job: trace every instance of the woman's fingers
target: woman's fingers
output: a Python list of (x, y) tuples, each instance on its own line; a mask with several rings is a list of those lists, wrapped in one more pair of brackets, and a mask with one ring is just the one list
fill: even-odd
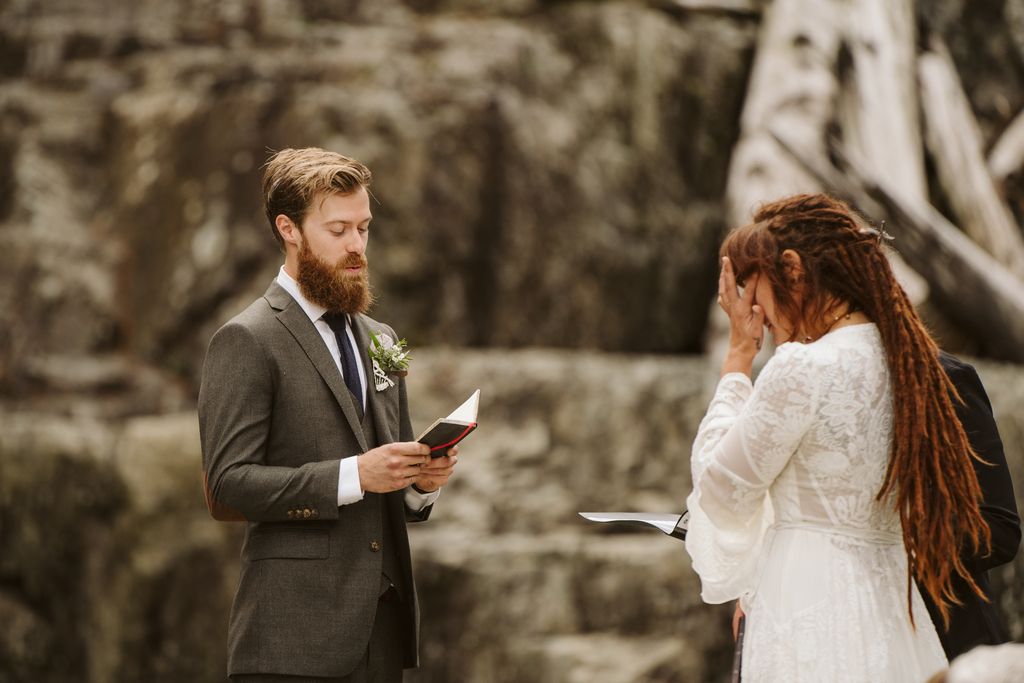
[(736, 301), (738, 297), (738, 289), (730, 260), (726, 257), (723, 257), (719, 281), (719, 293), (720, 303), (728, 313), (732, 306)]
[(746, 305), (751, 306), (754, 304), (754, 298), (759, 275), (755, 275), (750, 277), (742, 293), (741, 298)]
[(764, 311), (761, 306), (754, 304), (751, 309), (752, 313), (753, 325), (751, 333), (754, 339), (757, 350), (760, 351), (763, 344), (763, 340), (765, 317)]
[(731, 262), (727, 257), (723, 257), (720, 278), (719, 302), (729, 317), (738, 320), (745, 320), (750, 314), (750, 307), (753, 301), (753, 283), (749, 283), (742, 293), (739, 290)]
[(719, 274), (718, 287), (718, 304), (723, 307), (723, 309), (727, 311), (726, 299), (725, 276), (725, 271), (724, 258), (723, 260), (723, 264)]
[(719, 280), (718, 303), (729, 318), (733, 334), (738, 339), (752, 339), (758, 351), (762, 346), (765, 317), (764, 309), (755, 302), (755, 298), (759, 275), (754, 274), (749, 277), (742, 291), (738, 287), (731, 261), (727, 257), (723, 257)]

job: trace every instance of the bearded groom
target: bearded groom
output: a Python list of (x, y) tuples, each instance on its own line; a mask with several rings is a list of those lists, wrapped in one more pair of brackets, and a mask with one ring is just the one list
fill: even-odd
[(369, 199), (370, 171), (359, 162), (320, 148), (277, 151), (265, 164), (262, 200), (272, 232), (286, 259), (266, 293), (217, 331), (210, 343), (203, 370), (198, 407), (208, 508), (215, 519), (247, 521), (238, 586), (230, 617), (228, 635), (228, 673), (232, 681), (270, 682), (327, 681), (350, 683), (401, 681), (403, 669), (417, 665), (418, 610), (405, 522), (425, 520), (458, 459), (454, 447), (446, 457), (431, 459), (428, 447), (413, 441), (404, 377), (391, 374), (386, 381), (374, 381), (375, 362), (370, 353), (371, 337), (398, 339), (393, 329), (364, 315), (371, 304), (366, 250), (372, 216)]

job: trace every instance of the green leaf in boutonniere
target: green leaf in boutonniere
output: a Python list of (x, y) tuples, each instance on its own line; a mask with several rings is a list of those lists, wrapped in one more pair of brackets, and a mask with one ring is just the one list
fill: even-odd
[(376, 367), (386, 374), (395, 374), (403, 377), (408, 373), (409, 363), (411, 359), (410, 353), (406, 346), (406, 339), (401, 339), (396, 342), (387, 334), (371, 334), (371, 343), (370, 356)]

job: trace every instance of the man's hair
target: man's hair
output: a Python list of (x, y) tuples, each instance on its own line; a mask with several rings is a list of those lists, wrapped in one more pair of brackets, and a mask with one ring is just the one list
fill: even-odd
[(346, 196), (361, 188), (369, 190), (372, 175), (369, 169), (360, 162), (337, 153), (314, 147), (299, 149), (283, 149), (273, 154), (265, 164), (262, 184), (264, 209), (274, 236), (280, 247), (284, 252), (284, 241), (276, 226), (276, 216), (284, 214), (300, 229), (313, 199), (319, 195), (338, 193)]

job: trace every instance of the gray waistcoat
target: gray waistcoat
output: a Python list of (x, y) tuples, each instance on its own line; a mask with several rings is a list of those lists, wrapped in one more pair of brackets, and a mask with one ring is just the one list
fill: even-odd
[[(381, 519), (381, 537), (382, 567), (381, 592), (385, 592), (390, 585), (394, 585), (404, 599), (406, 594), (402, 572), (398, 561), (397, 544), (397, 535), (387, 501), (386, 496), (378, 493), (366, 492), (365, 496), (379, 512)], [(369, 405), (363, 415), (361, 422), (361, 427), (367, 444), (372, 446), (378, 444), (377, 432)], [(368, 401), (373, 400), (368, 391)]]

